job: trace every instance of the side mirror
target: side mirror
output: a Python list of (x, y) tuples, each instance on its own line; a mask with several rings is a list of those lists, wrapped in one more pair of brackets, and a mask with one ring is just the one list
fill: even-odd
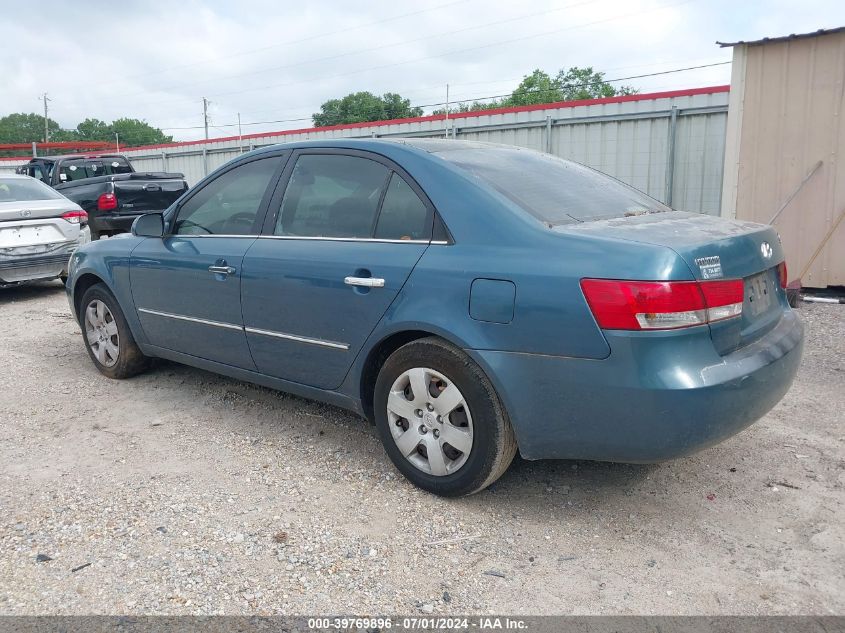
[(156, 237), (161, 238), (164, 233), (164, 222), (162, 213), (148, 213), (140, 216), (134, 220), (131, 229), (133, 235), (141, 237)]

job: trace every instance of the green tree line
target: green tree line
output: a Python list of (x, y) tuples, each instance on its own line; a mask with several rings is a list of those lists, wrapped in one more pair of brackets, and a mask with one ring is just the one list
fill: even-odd
[[(47, 124), (50, 142), (95, 141), (115, 142), (115, 133), (119, 136), (120, 146), (134, 146), (172, 142), (173, 137), (139, 119), (120, 118), (108, 123), (95, 118), (87, 118), (77, 125), (75, 129), (63, 129), (55, 120), (48, 118)], [(33, 113), (14, 113), (0, 118), (0, 143), (27, 143), (44, 141), (44, 116)]]
[[(463, 112), (508, 107), (588, 99), (634, 94), (639, 91), (631, 86), (614, 86), (605, 79), (605, 73), (595, 71), (593, 67), (572, 67), (558, 71), (554, 76), (538, 68), (524, 77), (517, 87), (507, 96), (489, 100), (457, 103), (449, 106), (449, 112)], [(411, 106), (411, 101), (395, 93), (388, 93), (380, 97), (369, 92), (355, 92), (339, 99), (332, 99), (322, 104), (321, 111), (312, 115), (315, 127), (422, 116), (422, 108)], [(445, 108), (435, 109), (433, 114), (445, 114)]]

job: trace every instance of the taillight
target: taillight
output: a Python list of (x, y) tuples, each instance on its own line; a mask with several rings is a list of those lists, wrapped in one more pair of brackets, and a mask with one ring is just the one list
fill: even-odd
[(744, 289), (743, 280), (676, 281), (655, 282), (595, 279), (582, 279), (581, 287), (590, 308), (601, 329), (643, 330), (673, 329), (700, 325), (740, 315), (742, 311)]
[(100, 211), (108, 211), (116, 209), (118, 205), (117, 203), (117, 199), (114, 193), (103, 193), (98, 197), (97, 202), (97, 209)]
[(787, 288), (788, 282), (788, 273), (786, 264), (785, 260), (779, 264), (777, 268), (780, 284), (783, 289)]
[(61, 217), (65, 220), (73, 224), (77, 224), (86, 223), (88, 219), (88, 216), (86, 212), (82, 210), (77, 211), (72, 211), (64, 213)]

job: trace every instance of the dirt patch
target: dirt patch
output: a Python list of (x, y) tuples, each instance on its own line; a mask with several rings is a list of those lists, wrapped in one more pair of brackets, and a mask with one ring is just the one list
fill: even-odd
[(0, 380), (0, 614), (164, 613), (179, 614), (373, 613), (664, 614), (842, 614), (845, 610), (845, 437), (845, 310), (842, 306), (804, 305), (808, 342), (803, 365), (793, 389), (769, 415), (739, 436), (693, 457), (653, 467), (584, 462), (517, 462), (490, 490), (467, 499), (443, 500), (414, 489), (392, 468), (369, 424), (345, 411), (166, 362), (149, 373), (128, 381), (110, 381), (95, 372), (58, 283), (1, 291)]

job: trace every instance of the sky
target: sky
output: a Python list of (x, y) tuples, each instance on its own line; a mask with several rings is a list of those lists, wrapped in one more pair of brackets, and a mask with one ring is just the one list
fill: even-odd
[[(730, 84), (731, 49), (721, 49), (715, 41), (751, 40), (845, 25), (845, 3), (840, 0), (540, 0), (520, 2), (493, 0), (419, 0), (404, 2), (375, 0), (290, 2), (276, 0), (75, 2), (46, 0), (39, 3), (4, 2), (0, 33), (4, 51), (0, 58), (0, 116), (13, 112), (42, 112), (39, 94), (48, 93), (50, 117), (69, 129), (88, 116), (108, 121), (122, 117), (140, 118), (183, 141), (204, 136), (202, 98), (209, 98), (210, 137), (236, 136), (239, 112), (244, 133), (311, 127), (310, 117), (324, 101), (364, 89), (374, 93), (397, 92), (429, 112), (445, 101), (447, 83), (451, 102), (507, 94), (535, 67), (554, 75), (562, 68), (589, 66), (644, 92)], [(698, 65), (706, 68), (657, 74)]]

